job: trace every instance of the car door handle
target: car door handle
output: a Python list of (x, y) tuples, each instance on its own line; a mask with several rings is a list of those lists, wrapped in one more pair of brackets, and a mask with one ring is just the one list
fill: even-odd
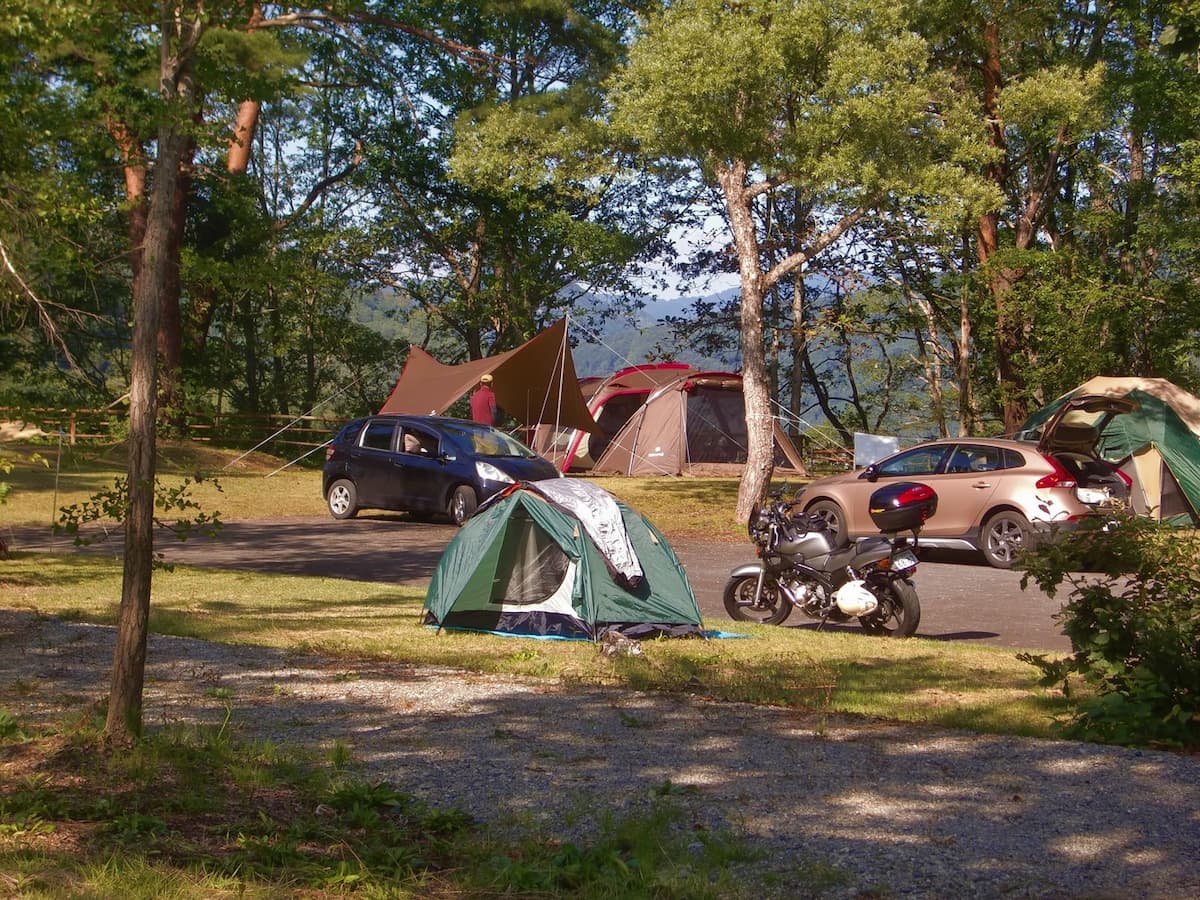
[(992, 482), (985, 480), (981, 480), (976, 482), (972, 486), (973, 488), (983, 490), (992, 487)]

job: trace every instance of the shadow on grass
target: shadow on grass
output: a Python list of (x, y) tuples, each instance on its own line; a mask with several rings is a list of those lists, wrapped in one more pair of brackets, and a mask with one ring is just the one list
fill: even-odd
[[(549, 821), (559, 839), (599, 821), (608, 810), (644, 810), (652, 799), (669, 793), (690, 809), (690, 821), (764, 840), (780, 856), (803, 851), (810, 859), (887, 858), (899, 848), (928, 848), (938, 862), (929, 868), (889, 867), (881, 883), (878, 866), (851, 883), (855, 897), (916, 891), (950, 896), (950, 879), (986, 871), (989, 885), (1025, 896), (1100, 896), (1117, 884), (1129, 895), (1163, 896), (1163, 884), (1193, 896), (1197, 764), (1186, 757), (1050, 741), (1019, 741), (976, 734), (928, 733), (889, 721), (797, 717), (796, 711), (748, 704), (686, 703), (675, 697), (579, 685), (573, 690), (543, 690), (515, 681), (494, 680), (474, 690), (471, 676), (362, 661), (309, 659), (269, 647), (231, 648), (217, 657), (190, 641), (152, 637), (147, 721), (152, 729), (226, 721), (237, 736), (319, 749), (336, 742), (372, 775), (418, 795), (464, 804), (468, 813), (534, 830)], [(920, 671), (940, 685), (970, 681), (973, 670), (931, 653), (822, 667), (801, 652), (720, 668), (720, 650), (700, 641), (651, 646), (645, 657), (618, 659), (611, 667), (629, 687), (659, 678), (701, 695), (721, 677), (752, 690), (795, 677), (801, 690), (820, 689), (827, 677), (866, 693), (914, 691)], [(80, 643), (42, 639), (35, 676), (46, 695), (58, 695), (74, 683), (97, 683), (111, 653), (111, 631), (78, 629), (86, 633)], [(7, 677), (17, 660), (0, 657), (0, 676)], [(1075, 849), (1102, 846), (1081, 865)]]
[[(831, 633), (858, 634), (868, 638), (875, 637), (866, 633), (860, 626), (847, 624), (825, 623), (814, 621), (792, 623), (790, 620), (781, 626), (792, 630)], [(925, 640), (945, 641), (949, 642), (960, 641), (979, 641), (998, 637), (998, 633), (994, 631), (968, 631), (946, 632), (935, 634), (919, 629), (917, 635)]]
[(120, 569), (114, 570), (113, 561), (102, 557), (84, 555), (58, 556), (18, 552), (13, 554), (0, 571), (0, 588), (33, 588), (94, 583), (117, 576), (119, 585)]

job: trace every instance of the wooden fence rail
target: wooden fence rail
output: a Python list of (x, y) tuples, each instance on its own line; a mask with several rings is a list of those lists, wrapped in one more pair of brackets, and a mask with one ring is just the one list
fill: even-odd
[[(314, 416), (228, 414), (215, 415), (187, 415), (183, 422), (164, 427), (185, 439), (200, 442), (215, 442), (226, 446), (248, 448), (263, 444), (263, 449), (276, 453), (320, 447), (331, 439), (344, 420)], [(47, 433), (60, 435), (69, 446), (87, 440), (119, 440), (124, 436), (128, 421), (127, 411), (119, 409), (27, 408), (0, 407), (0, 419), (38, 428)]]
[[(163, 431), (188, 440), (242, 449), (259, 448), (280, 457), (300, 457), (329, 442), (345, 420), (316, 416), (260, 415), (226, 413), (218, 415), (187, 415), (183, 423), (166, 426)], [(128, 420), (127, 411), (121, 408), (104, 409), (32, 408), (0, 407), (0, 420), (35, 426), (47, 433), (61, 435), (70, 446), (82, 441), (99, 440), (116, 441), (125, 436)], [(797, 443), (802, 457), (815, 474), (852, 468), (853, 452), (847, 449), (815, 446), (801, 436)]]

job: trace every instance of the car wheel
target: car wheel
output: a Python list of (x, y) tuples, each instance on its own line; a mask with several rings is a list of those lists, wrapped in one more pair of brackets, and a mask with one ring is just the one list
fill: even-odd
[(847, 546), (849, 542), (846, 532), (846, 519), (843, 511), (839, 504), (831, 500), (819, 500), (806, 507), (805, 511), (822, 519), (830, 533), (835, 547)]
[(461, 527), (475, 512), (478, 502), (475, 492), (471, 487), (464, 485), (456, 487), (450, 499), (447, 510), (448, 515), (452, 524)]
[(1029, 544), (1030, 530), (1028, 521), (1019, 513), (1011, 511), (1001, 511), (990, 516), (984, 524), (981, 534), (981, 550), (986, 560), (991, 566), (1002, 569), (1010, 569)]
[(354, 517), (358, 512), (356, 487), (350, 480), (341, 479), (332, 483), (327, 496), (327, 504), (330, 512), (335, 519), (346, 519)]

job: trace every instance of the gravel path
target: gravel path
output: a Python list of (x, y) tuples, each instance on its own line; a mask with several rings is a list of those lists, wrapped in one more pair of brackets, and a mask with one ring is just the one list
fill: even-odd
[[(316, 747), (344, 743), (365, 775), (440, 804), (459, 806), (497, 829), (540, 827), (565, 838), (584, 839), (605, 814), (646, 808), (668, 783), (688, 829), (730, 828), (768, 850), (759, 866), (779, 874), (779, 897), (1179, 898), (1200, 896), (1200, 757), (1081, 744), (987, 736), (809, 715), (778, 709), (604, 689), (563, 688), (532, 681), (395, 665), (385, 667), (152, 635), (147, 676), (147, 726), (187, 721), (220, 722), (230, 707), (242, 735)], [(113, 630), (0, 611), (0, 707), (25, 718), (49, 717), (105, 693)]]

